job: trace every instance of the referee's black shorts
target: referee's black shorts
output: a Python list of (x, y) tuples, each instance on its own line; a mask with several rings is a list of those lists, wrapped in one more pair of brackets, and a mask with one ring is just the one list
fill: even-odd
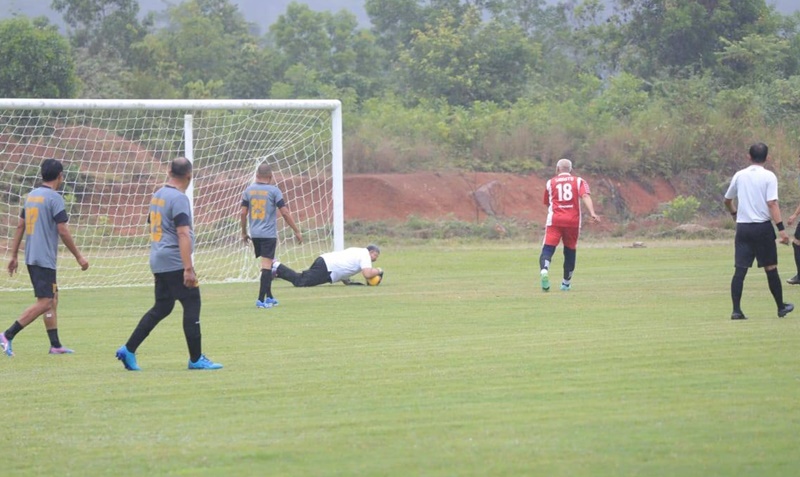
[(775, 231), (771, 222), (764, 222), (762, 223), (737, 223), (735, 239), (735, 266), (742, 268), (751, 268), (755, 258), (759, 268), (778, 264), (778, 258)]
[(35, 298), (53, 298), (58, 291), (56, 279), (56, 270), (35, 265), (27, 265), (29, 276), (33, 287)]
[(183, 300), (189, 298), (200, 298), (200, 294), (199, 287), (188, 288), (184, 285), (183, 270), (158, 273), (154, 273), (155, 281), (155, 297), (156, 301), (167, 300)]

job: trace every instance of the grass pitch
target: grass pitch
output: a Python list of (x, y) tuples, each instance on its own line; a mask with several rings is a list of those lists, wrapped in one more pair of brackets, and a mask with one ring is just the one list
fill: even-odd
[[(281, 306), (267, 311), (254, 308), (256, 284), (204, 285), (202, 321), (205, 354), (226, 366), (218, 372), (186, 371), (187, 353), (181, 330), (180, 306), (154, 331), (137, 353), (142, 373), (126, 372), (113, 356), (152, 301), (151, 288), (61, 291), (60, 331), (63, 342), (77, 351), (73, 356), (50, 356), (43, 325), (37, 321), (14, 339), (15, 358), (0, 357), (2, 475), (151, 476), (189, 475), (372, 476), (622, 476), (794, 475), (800, 467), (800, 403), (800, 311), (779, 320), (762, 271), (752, 269), (745, 283), (744, 309), (749, 321), (729, 321), (733, 243), (663, 242), (632, 250), (617, 244), (586, 244), (580, 248), (572, 292), (558, 291), (562, 255), (560, 247), (551, 272), (553, 290), (545, 294), (538, 288), (538, 245), (488, 244), (386, 248), (378, 264), (388, 271), (381, 287), (326, 286), (297, 290), (280, 281), (274, 288)], [(32, 299), (30, 293), (1, 293), (3, 330)], [(780, 248), (782, 280), (793, 275), (791, 250)], [(786, 286), (786, 300), (800, 304), (800, 287)]]

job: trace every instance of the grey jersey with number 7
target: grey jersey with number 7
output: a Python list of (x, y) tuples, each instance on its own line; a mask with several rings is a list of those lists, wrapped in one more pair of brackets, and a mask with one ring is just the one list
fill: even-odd
[(29, 265), (34, 265), (55, 270), (57, 261), (57, 254), (59, 237), (57, 225), (68, 221), (64, 200), (57, 192), (46, 186), (40, 186), (30, 192), (26, 200), (21, 216), (25, 221), (26, 228), (25, 251), (25, 262)]
[(181, 226), (189, 226), (192, 251), (194, 247), (194, 236), (192, 228), (192, 216), (191, 207), (188, 197), (182, 192), (171, 186), (164, 186), (153, 195), (150, 206), (148, 219), (151, 243), (150, 252), (150, 266), (153, 273), (173, 272), (184, 269), (179, 248), (177, 228)]

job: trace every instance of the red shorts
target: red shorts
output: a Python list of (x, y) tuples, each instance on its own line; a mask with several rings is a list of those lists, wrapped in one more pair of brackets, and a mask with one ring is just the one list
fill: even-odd
[(558, 246), (559, 242), (563, 240), (564, 247), (572, 249), (576, 249), (580, 231), (579, 227), (547, 226), (545, 232), (544, 245), (554, 246)]

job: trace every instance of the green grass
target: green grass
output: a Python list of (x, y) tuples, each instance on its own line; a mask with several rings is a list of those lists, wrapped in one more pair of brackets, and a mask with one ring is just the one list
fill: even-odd
[[(107, 475), (454, 476), (671, 476), (794, 475), (800, 466), (800, 369), (798, 361), (800, 314), (779, 320), (762, 271), (753, 269), (745, 282), (744, 310), (751, 319), (741, 323), (729, 321), (732, 242), (662, 242), (640, 249), (588, 243), (580, 249), (572, 292), (557, 291), (562, 259), (559, 248), (552, 271), (554, 290), (545, 294), (538, 288), (538, 245), (490, 244), (386, 247), (379, 263), (388, 273), (378, 288), (333, 286), (297, 290), (280, 281), (275, 292), (282, 305), (272, 310), (254, 309), (255, 284), (203, 286), (204, 352), (226, 366), (217, 372), (188, 372), (179, 307), (154, 332), (137, 352), (142, 373), (126, 372), (113, 356), (152, 301), (152, 289), (63, 290), (60, 309), (61, 339), (78, 352), (70, 356), (49, 356), (42, 323), (36, 322), (14, 339), (15, 358), (0, 360), (2, 475)], [(33, 298), (28, 293), (1, 293), (3, 330)], [(791, 249), (780, 248), (782, 279), (793, 275)], [(800, 287), (784, 286), (787, 301), (796, 301)]]

